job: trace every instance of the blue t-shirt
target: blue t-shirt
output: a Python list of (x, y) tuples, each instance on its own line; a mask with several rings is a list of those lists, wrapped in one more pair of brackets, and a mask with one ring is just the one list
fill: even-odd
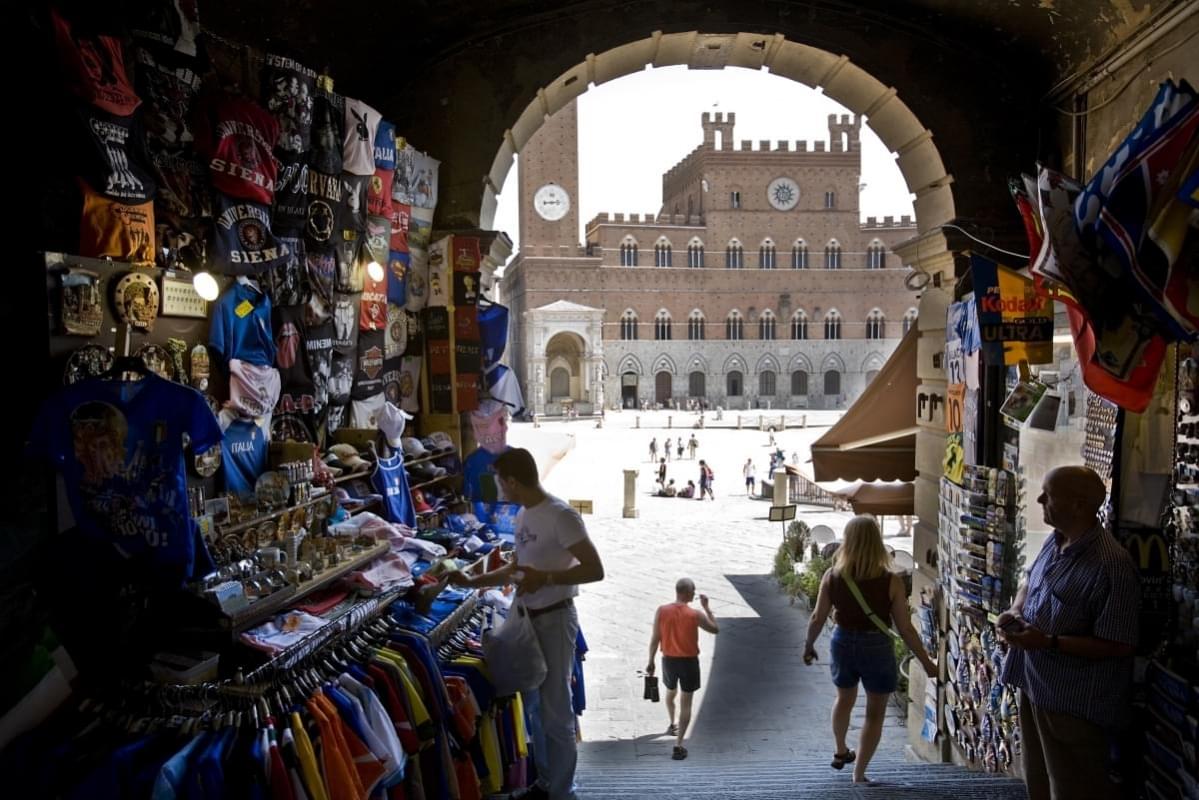
[(515, 533), (515, 517), (520, 508), (518, 504), (506, 502), (500, 498), (493, 465), (500, 454), (479, 447), (463, 462), (464, 492), (468, 500), (472, 500), (472, 510), (478, 520), (499, 533)]
[(391, 250), (389, 254), (389, 268), (390, 274), (387, 281), (387, 296), (388, 302), (401, 306), (406, 306), (408, 295), (408, 273), (410, 265), (410, 253)]
[(235, 419), (226, 428), (221, 443), (226, 492), (241, 497), (254, 495), (256, 480), (266, 470), (269, 440), (268, 432), (253, 420)]
[[(191, 577), (202, 542), (189, 515), (183, 444), (184, 433), (190, 437), (192, 452), (201, 453), (222, 440), (219, 426), (203, 397), (193, 389), (149, 374), (137, 381), (92, 379), (69, 386), (45, 402), (33, 427), (29, 452), (49, 458), (63, 476), (73, 516), (82, 534), (111, 544), (122, 557), (142, 561), (157, 576), (171, 582)], [(205, 552), (199, 562), (211, 563)]]
[(271, 303), (268, 296), (239, 281), (235, 281), (216, 301), (212, 314), (209, 338), (209, 348), (227, 364), (234, 359), (261, 366), (273, 366), (276, 358), (276, 346), (272, 335), (271, 314)]
[(478, 311), (478, 325), (480, 337), (481, 352), (484, 369), (488, 368), (499, 361), (503, 354), (506, 347), (508, 332), (509, 311), (507, 307), (496, 304), (488, 306), (479, 306)]
[(414, 528), (416, 524), (415, 510), (412, 502), (406, 473), (402, 456), (397, 454), (389, 458), (378, 457), (377, 466), (371, 477), (373, 488), (383, 496), (384, 514), (385, 518), (392, 522), (401, 523)]

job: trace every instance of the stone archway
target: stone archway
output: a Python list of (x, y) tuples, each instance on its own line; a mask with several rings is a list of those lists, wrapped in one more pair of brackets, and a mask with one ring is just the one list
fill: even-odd
[[(922, 234), (952, 220), (957, 214), (952, 188), (953, 178), (947, 172), (932, 135), (895, 91), (845, 56), (788, 39), (782, 34), (741, 33), (655, 32), (649, 36), (596, 54), (590, 54), (540, 90), (505, 135), (486, 178), (479, 213), (480, 226), (490, 227), (494, 219), (498, 194), (516, 157), (546, 119), (595, 85), (643, 70), (647, 66), (660, 67), (680, 65), (704, 69), (735, 67), (764, 70), (819, 90), (855, 114), (866, 117), (868, 126), (893, 154), (908, 188), (914, 194), (917, 228)], [(733, 150), (734, 142), (722, 141), (721, 149)]]
[(549, 381), (549, 392), (546, 414), (560, 414), (582, 401), (586, 400), (587, 378), (585, 367), (586, 342), (577, 333), (563, 331), (553, 335), (546, 344), (544, 357), (546, 362)]

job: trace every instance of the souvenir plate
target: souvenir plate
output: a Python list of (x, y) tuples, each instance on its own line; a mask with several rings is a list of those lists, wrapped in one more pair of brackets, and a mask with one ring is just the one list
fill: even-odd
[(107, 348), (99, 345), (84, 345), (71, 353), (67, 360), (64, 372), (64, 384), (69, 385), (85, 379), (97, 377), (105, 372), (113, 364), (113, 356)]
[(290, 494), (290, 483), (283, 473), (272, 471), (267, 471), (260, 476), (255, 485), (255, 493), (257, 501), (260, 507), (279, 508), (287, 504)]
[(155, 279), (147, 272), (131, 272), (124, 275), (116, 284), (114, 291), (114, 302), (118, 318), (122, 322), (136, 329), (146, 331), (151, 329), (159, 308), (159, 291)]
[(194, 456), (194, 468), (197, 474), (201, 477), (211, 477), (219, 468), (221, 464), (221, 450), (220, 446), (213, 446), (204, 452)]
[(154, 344), (145, 344), (134, 353), (135, 357), (140, 358), (150, 371), (167, 380), (172, 380), (174, 369), (171, 355), (164, 347)]

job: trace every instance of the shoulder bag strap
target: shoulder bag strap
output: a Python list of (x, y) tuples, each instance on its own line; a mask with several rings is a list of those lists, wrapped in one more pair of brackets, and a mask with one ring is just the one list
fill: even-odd
[(870, 607), (861, 592), (855, 581), (847, 574), (839, 573), (839, 576), (843, 581), (865, 614), (875, 625), (882, 632), (893, 638), (898, 638), (896, 634), (882, 620)]

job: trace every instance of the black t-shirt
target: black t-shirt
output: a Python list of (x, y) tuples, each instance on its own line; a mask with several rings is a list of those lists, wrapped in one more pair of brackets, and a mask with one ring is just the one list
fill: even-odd
[(312, 166), (308, 171), (306, 235), (311, 243), (323, 245), (333, 244), (335, 231), (337, 230), (342, 210), (344, 192), (340, 176), (319, 171)]
[(305, 335), (305, 346), (313, 389), (313, 394), (318, 410), (329, 402), (329, 383), (333, 350), (334, 325), (330, 319), (324, 322), (306, 326)]
[(265, 58), (262, 80), (263, 106), (279, 121), (280, 135), (277, 147), (281, 152), (296, 155), (306, 153), (309, 148), (314, 108), (316, 75), (314, 71), (291, 59), (269, 53)]
[(79, 105), (76, 110), (86, 145), (80, 152), (85, 155), (81, 167), (81, 176), (94, 188), (108, 198), (129, 204), (138, 204), (148, 202), (155, 195), (156, 185), (149, 167), (150, 161), (138, 116), (120, 117), (106, 113), (92, 106)]
[[(315, 405), (315, 388), (307, 351), (307, 339), (305, 331), (304, 306), (283, 307), (272, 306), (272, 327), (276, 348), (276, 358), (275, 365), (279, 372), (281, 387), (280, 405), (287, 412), (311, 411)], [(285, 408), (288, 403), (293, 407)]]
[(383, 391), (384, 354), (383, 331), (364, 331), (359, 335), (357, 357), (357, 365), (352, 392), (352, 398), (358, 400), (368, 399)]
[(276, 181), (273, 211), (273, 225), (277, 231), (301, 231), (305, 229), (309, 211), (308, 187), (309, 177), (309, 167), (303, 160), (289, 160), (280, 162)]
[(334, 92), (321, 88), (318, 81), (313, 108), (313, 122), (311, 132), (310, 164), (315, 169), (327, 174), (340, 175), (343, 167), (343, 129), (345, 114), (345, 102), (344, 97)]
[(338, 222), (338, 227), (342, 232), (349, 231), (360, 232), (365, 230), (366, 222), (370, 176), (361, 176), (343, 173), (341, 177), (342, 185), (342, 203), (340, 207)]
[(334, 301), (334, 291), (336, 279), (336, 255), (333, 247), (328, 245), (321, 246), (307, 243), (306, 255), (307, 281), (313, 292), (331, 308)]
[(306, 261), (305, 242), (301, 235), (277, 235), (280, 243), (289, 250), (288, 256), (276, 264), (268, 281), (267, 289), (274, 306), (300, 306), (307, 297)]

